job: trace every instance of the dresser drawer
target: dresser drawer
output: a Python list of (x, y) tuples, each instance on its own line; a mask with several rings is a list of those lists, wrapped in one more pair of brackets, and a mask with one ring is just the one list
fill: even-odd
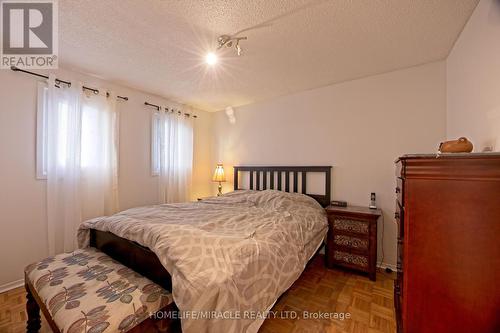
[(404, 166), (403, 164), (404, 162), (400, 160), (399, 160), (397, 161), (396, 162), (396, 168), (395, 173), (396, 177), (399, 177), (404, 178)]
[(341, 251), (336, 250), (334, 251), (333, 252), (333, 256), (334, 260), (338, 262), (347, 264), (351, 266), (355, 266), (361, 269), (366, 270), (369, 268), (369, 264), (368, 257), (363, 255)]
[(397, 273), (397, 277), (395, 281), (395, 290), (399, 296), (403, 294), (403, 273), (402, 271), (398, 271)]
[[(403, 300), (402, 293), (398, 293), (395, 287), (394, 294), (394, 302), (396, 317), (396, 322), (397, 326), (396, 331), (397, 333), (401, 333), (403, 332), (402, 323), (402, 315), (403, 309), (402, 311), (403, 304)], [(395, 283), (396, 285), (396, 280)]]
[(335, 245), (352, 248), (353, 249), (363, 251), (368, 251), (369, 247), (369, 240), (366, 238), (362, 238), (356, 237), (340, 234), (335, 234), (333, 240)]
[(403, 300), (404, 290), (403, 283), (404, 279), (403, 272), (403, 239), (398, 238), (397, 253), (397, 277), (394, 283), (394, 303), (396, 315), (397, 329), (397, 333), (402, 333), (402, 326)]
[(333, 223), (333, 228), (337, 230), (353, 233), (364, 235), (369, 235), (369, 222), (352, 219), (345, 217), (335, 217)]
[(395, 220), (397, 225), (398, 237), (399, 238), (403, 239), (404, 237), (404, 208), (400, 206), (398, 202), (396, 202)]
[(404, 180), (401, 178), (397, 177), (396, 179), (397, 181), (397, 185), (395, 189), (395, 192), (397, 196), (397, 200), (401, 206), (404, 206), (404, 189), (405, 191), (404, 184)]
[(399, 273), (403, 274), (403, 260), (404, 254), (403, 239), (399, 238), (398, 237), (397, 246), (397, 268), (398, 276), (399, 278)]

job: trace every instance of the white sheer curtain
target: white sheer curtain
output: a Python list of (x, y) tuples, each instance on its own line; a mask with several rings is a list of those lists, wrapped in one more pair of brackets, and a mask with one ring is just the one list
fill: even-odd
[(46, 134), (47, 138), (47, 201), (48, 233), (49, 255), (71, 250), (74, 245), (74, 233), (81, 218), (81, 202), (78, 187), (80, 176), (80, 159), (81, 111), (80, 104), (81, 86), (73, 83), (70, 88), (63, 86), (59, 89), (55, 87), (55, 81), (52, 74), (48, 79), (47, 106), (45, 113), (47, 120)]
[(47, 84), (46, 103), (39, 103), (45, 107), (43, 111), (46, 125), (43, 129), (46, 145), (43, 149), (46, 153), (47, 200), (48, 234), (49, 253), (54, 254), (74, 250), (77, 227), (83, 219), (110, 214), (118, 210), (117, 193), (117, 149), (118, 145), (117, 116), (114, 97), (106, 98), (105, 94), (95, 95), (87, 95), (83, 92), (81, 83), (74, 83), (69, 87), (63, 84), (57, 89), (54, 75), (50, 75)]
[(176, 112), (160, 111), (153, 116), (157, 120), (156, 131), (156, 135), (159, 143), (157, 150), (158, 154), (159, 194), (160, 203), (186, 202), (190, 199), (191, 190), (193, 155), (193, 122), (192, 118)]
[(84, 96), (82, 110), (81, 163), (80, 167), (81, 171), (82, 209), (82, 220), (103, 215), (110, 215), (118, 211), (118, 115), (116, 111), (116, 97), (112, 92), (108, 98), (104, 91), (97, 95)]

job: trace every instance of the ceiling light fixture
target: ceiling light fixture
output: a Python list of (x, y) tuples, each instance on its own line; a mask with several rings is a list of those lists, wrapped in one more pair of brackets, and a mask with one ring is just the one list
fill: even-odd
[[(226, 35), (222, 35), (217, 39), (218, 43), (218, 46), (216, 50), (217, 51), (224, 47), (230, 48), (234, 46), (235, 49), (238, 56), (241, 56), (242, 52), (242, 49), (240, 45), (240, 40), (247, 40), (247, 37), (238, 37)], [(209, 65), (214, 66), (218, 61), (218, 55), (214, 52), (208, 52), (205, 57), (205, 62)]]
[(218, 59), (216, 54), (214, 52), (210, 52), (206, 55), (205, 60), (208, 65), (214, 65), (216, 64)]
[(224, 47), (225, 46), (229, 48), (230, 48), (234, 45), (235, 48), (238, 56), (242, 55), (242, 49), (240, 45), (240, 41), (243, 40), (247, 40), (247, 37), (238, 37), (226, 35), (223, 35), (218, 38), (218, 50)]

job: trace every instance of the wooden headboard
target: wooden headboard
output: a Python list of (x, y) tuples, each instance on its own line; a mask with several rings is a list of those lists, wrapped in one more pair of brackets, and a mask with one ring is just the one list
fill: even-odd
[[(274, 189), (289, 192), (301, 193), (310, 196), (320, 203), (324, 207), (330, 204), (331, 190), (331, 166), (234, 166), (234, 190), (243, 189), (239, 186), (240, 172), (249, 172), (249, 190), (255, 190)], [(325, 173), (325, 190), (324, 194), (313, 194), (307, 193), (307, 173)], [(282, 175), (285, 175), (284, 188), (283, 186)], [(292, 188), (290, 185), (290, 173), (292, 176)], [(299, 173), (301, 178), (299, 191)], [(276, 173), (276, 182), (275, 180)]]

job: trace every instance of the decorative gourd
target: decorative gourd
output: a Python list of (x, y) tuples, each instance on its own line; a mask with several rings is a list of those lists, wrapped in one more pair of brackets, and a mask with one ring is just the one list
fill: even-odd
[(439, 148), (439, 152), (444, 153), (468, 153), (472, 152), (473, 148), (473, 144), (465, 137), (461, 137), (458, 139), (449, 141), (441, 142)]

